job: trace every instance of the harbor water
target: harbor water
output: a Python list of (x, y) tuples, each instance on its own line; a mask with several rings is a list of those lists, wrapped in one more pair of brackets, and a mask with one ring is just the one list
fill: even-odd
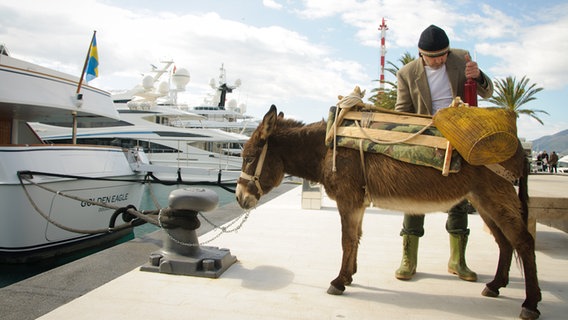
[[(68, 263), (108, 248), (111, 246), (119, 244), (158, 230), (158, 227), (148, 223), (138, 226), (134, 228), (134, 232), (124, 237), (113, 243), (103, 246), (82, 251), (72, 254), (56, 258), (22, 264), (0, 264), (0, 288), (4, 287), (17, 282), (41, 273)], [(174, 190), (189, 187), (182, 185), (174, 185), (168, 186), (156, 184), (152, 184), (146, 188), (139, 210), (152, 210), (156, 209), (155, 201), (161, 208), (167, 207), (169, 193)], [(204, 188), (210, 189), (218, 194), (219, 198), (219, 206), (223, 206), (234, 201), (234, 193), (226, 190), (218, 186), (202, 185), (191, 186), (191, 187)]]

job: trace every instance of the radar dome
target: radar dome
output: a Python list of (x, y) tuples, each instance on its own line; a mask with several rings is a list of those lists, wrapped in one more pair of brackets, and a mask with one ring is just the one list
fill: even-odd
[(167, 94), (169, 90), (169, 85), (166, 81), (160, 83), (158, 89), (159, 93), (163, 94)]
[(241, 114), (245, 114), (246, 113), (247, 105), (243, 103), (242, 102), (239, 106), (240, 112)]
[(237, 101), (235, 99), (231, 99), (230, 101), (229, 99), (228, 106), (229, 110), (234, 110), (237, 106)]
[(239, 79), (235, 80), (234, 86), (235, 85), (237, 87), (241, 86), (242, 82), (240, 79)]
[(190, 80), (190, 74), (188, 70), (184, 68), (180, 68), (172, 75), (172, 79), (175, 86), (177, 90), (183, 90)]
[(143, 86), (145, 90), (150, 90), (152, 89), (154, 84), (154, 80), (152, 76), (148, 75), (143, 78), (142, 85)]

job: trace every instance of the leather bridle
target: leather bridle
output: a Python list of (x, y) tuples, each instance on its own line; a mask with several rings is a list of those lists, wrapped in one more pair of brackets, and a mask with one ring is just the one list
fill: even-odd
[(263, 196), (263, 191), (259, 181), (262, 170), (263, 165), (266, 155), (268, 142), (266, 142), (261, 152), (255, 171), (254, 175), (252, 176), (248, 174), (243, 171), (241, 171), (240, 178), (241, 179), (254, 182), (258, 191), (259, 196)]

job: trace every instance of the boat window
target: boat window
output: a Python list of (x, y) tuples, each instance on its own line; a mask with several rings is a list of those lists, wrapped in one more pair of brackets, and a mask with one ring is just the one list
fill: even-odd
[[(78, 128), (93, 128), (108, 127), (129, 126), (133, 126), (133, 124), (125, 121), (110, 120), (108, 121), (80, 121), (76, 124)], [(41, 122), (41, 123), (49, 125), (57, 126), (61, 127), (70, 128), (72, 127), (72, 122)]]
[(202, 135), (193, 133), (180, 132), (162, 131), (155, 131), (153, 132), (162, 137), (191, 137), (208, 138), (209, 136)]
[[(149, 153), (181, 153), (181, 151), (175, 148), (164, 145), (154, 142), (145, 141), (127, 138), (100, 138), (77, 138), (77, 143), (80, 144), (92, 145), (105, 146), (115, 146), (123, 148), (128, 148), (139, 147), (143, 148), (144, 152)], [(47, 141), (51, 143), (64, 144), (70, 144), (72, 143), (71, 139), (63, 139), (55, 141)]]

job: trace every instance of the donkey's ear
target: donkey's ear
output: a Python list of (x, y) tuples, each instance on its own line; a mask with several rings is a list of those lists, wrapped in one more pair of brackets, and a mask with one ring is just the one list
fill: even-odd
[(282, 111), (278, 113), (278, 118), (283, 119), (284, 119), (284, 114)]
[(268, 138), (274, 129), (276, 125), (277, 117), (277, 110), (275, 105), (271, 105), (270, 109), (264, 117), (262, 123), (262, 125), (260, 133), (260, 138), (264, 140), (268, 139)]

